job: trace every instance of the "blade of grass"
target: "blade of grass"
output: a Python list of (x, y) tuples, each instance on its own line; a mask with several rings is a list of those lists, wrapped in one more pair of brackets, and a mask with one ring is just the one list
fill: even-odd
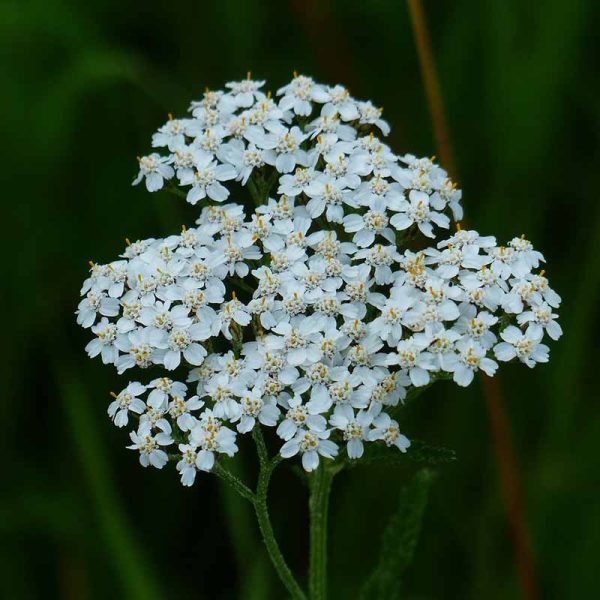
[(57, 366), (55, 373), (76, 452), (82, 462), (83, 478), (88, 487), (91, 500), (95, 509), (108, 555), (113, 562), (115, 572), (119, 574), (124, 597), (142, 600), (150, 600), (162, 598), (157, 582), (153, 576), (155, 570), (151, 568), (133, 534), (117, 492), (113, 484), (100, 439), (89, 408), (91, 404), (84, 387), (73, 372), (67, 373), (64, 367)]

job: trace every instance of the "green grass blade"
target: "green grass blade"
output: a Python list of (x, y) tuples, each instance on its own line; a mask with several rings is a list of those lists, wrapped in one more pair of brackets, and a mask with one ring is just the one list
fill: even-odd
[(133, 534), (113, 483), (98, 434), (89, 408), (90, 404), (85, 388), (72, 372), (68, 374), (60, 367), (57, 374), (58, 382), (76, 451), (82, 462), (84, 480), (87, 485), (99, 523), (108, 555), (113, 562), (115, 571), (120, 577), (123, 597), (142, 600), (151, 600), (163, 597), (153, 576), (154, 570), (147, 562)]

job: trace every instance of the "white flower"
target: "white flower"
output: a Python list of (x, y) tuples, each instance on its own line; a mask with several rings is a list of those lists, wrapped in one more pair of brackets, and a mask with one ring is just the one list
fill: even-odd
[(186, 120), (174, 119), (169, 114), (169, 119), (166, 124), (159, 128), (157, 132), (152, 137), (152, 147), (162, 147), (167, 146), (171, 152), (185, 143)]
[(517, 320), (520, 326), (529, 323), (528, 329), (533, 337), (541, 337), (544, 330), (552, 340), (558, 340), (562, 334), (562, 328), (555, 319), (559, 316), (553, 312), (551, 305), (545, 302), (543, 302), (537, 305), (533, 305), (530, 310), (517, 315)]
[[(150, 384), (130, 383), (109, 405), (109, 415), (120, 428), (137, 414), (140, 426), (130, 437), (143, 465), (163, 466), (169, 458), (161, 447), (176, 441), (175, 461), (183, 485), (192, 485), (198, 471), (211, 471), (219, 455), (233, 456), (238, 450), (236, 438), (260, 427), (273, 427), (284, 443), (281, 452), (285, 459), (300, 453), (305, 470), (315, 470), (322, 455), (333, 459), (343, 438), (349, 458), (360, 458), (368, 443), (384, 443), (405, 452), (410, 444), (384, 409), (400, 405), (410, 392), (450, 373), (457, 384), (466, 387), (479, 369), (492, 376), (501, 361), (517, 358), (531, 366), (549, 359), (542, 337), (559, 338), (562, 331), (556, 319), (561, 300), (542, 272), (534, 273), (544, 258), (523, 235), (500, 247), (493, 237), (461, 229), (425, 248), (420, 233), (431, 238), (462, 215), (461, 192), (434, 159), (395, 154), (376, 134), (390, 129), (373, 103), (355, 100), (343, 86), (325, 86), (298, 74), (272, 98), (249, 74), (246, 80), (228, 83), (224, 90), (206, 91), (200, 100), (191, 103), (191, 118), (170, 118), (154, 135), (151, 143), (165, 152), (142, 157), (136, 184), (144, 180), (149, 191), (161, 189), (170, 178), (168, 189), (200, 205), (194, 226), (163, 237), (129, 242), (117, 261), (92, 265), (81, 289), (76, 322), (93, 333), (86, 349), (88, 355), (114, 365), (119, 373), (135, 367), (157, 370)], [(181, 366), (198, 395), (190, 395), (187, 385), (163, 375)], [(228, 202), (230, 180), (240, 187), (240, 203)]]
[(159, 408), (155, 408), (147, 404), (145, 412), (140, 417), (140, 425), (147, 424), (153, 430), (158, 430), (166, 434), (171, 434), (173, 429), (169, 420), (166, 408), (161, 407)]
[(523, 332), (514, 326), (509, 326), (499, 334), (504, 341), (497, 344), (494, 348), (494, 352), (498, 360), (505, 361), (509, 361), (516, 357), (529, 367), (534, 367), (537, 362), (548, 362), (549, 348), (545, 345), (540, 343), (542, 336), (542, 332), (537, 328), (528, 327), (527, 331)]
[(393, 263), (398, 261), (400, 257), (394, 246), (385, 246), (381, 244), (375, 244), (372, 248), (360, 250), (354, 256), (354, 260), (364, 259), (365, 264), (374, 268), (375, 282), (380, 285), (392, 283), (393, 276), (391, 267)]
[(128, 413), (132, 412), (138, 415), (142, 414), (146, 408), (146, 404), (138, 397), (146, 391), (146, 387), (138, 382), (131, 382), (128, 386), (117, 395), (111, 394), (115, 400), (108, 406), (108, 414), (117, 427), (125, 427), (128, 423)]
[(171, 401), (168, 406), (168, 412), (170, 417), (176, 421), (178, 427), (183, 431), (189, 431), (195, 426), (196, 420), (192, 415), (191, 411), (198, 410), (204, 406), (204, 402), (199, 399), (198, 396), (193, 396), (186, 401), (184, 396), (179, 396), (174, 394)]
[(206, 197), (216, 201), (221, 202), (227, 199), (230, 191), (219, 182), (230, 180), (236, 178), (237, 174), (236, 170), (232, 165), (226, 164), (219, 164), (213, 160), (212, 155), (207, 153), (198, 153), (195, 160), (194, 168), (182, 169), (179, 173), (179, 178), (181, 185), (192, 185), (187, 195), (187, 201), (192, 204), (195, 204)]
[(301, 396), (295, 396), (285, 402), (283, 406), (287, 408), (284, 418), (279, 425), (276, 431), (278, 436), (287, 441), (294, 437), (298, 431), (306, 429), (316, 432), (322, 432), (326, 430), (327, 422), (325, 418), (320, 414), (320, 410), (313, 408), (311, 412), (308, 405), (303, 404)]
[(382, 412), (374, 419), (373, 424), (374, 429), (371, 431), (369, 436), (371, 440), (383, 440), (387, 446), (395, 446), (402, 452), (406, 452), (410, 446), (410, 442), (404, 435), (400, 433), (399, 426), (396, 421), (391, 419), (387, 413)]
[(423, 386), (428, 384), (430, 380), (429, 370), (434, 368), (431, 356), (429, 352), (423, 351), (429, 346), (430, 340), (428, 336), (421, 334), (417, 334), (409, 338), (399, 342), (397, 348), (397, 356), (391, 357), (393, 362), (398, 364), (400, 368), (406, 370), (413, 385), (417, 387)]
[(155, 152), (149, 155), (139, 158), (139, 162), (140, 170), (138, 176), (133, 180), (133, 185), (136, 185), (145, 179), (146, 187), (148, 191), (153, 192), (162, 188), (164, 184), (164, 179), (171, 179), (174, 174), (173, 168), (167, 164), (168, 158), (162, 157)]
[(197, 470), (196, 465), (197, 454), (196, 447), (188, 444), (179, 444), (178, 448), (181, 453), (181, 459), (176, 466), (178, 472), (180, 473), (182, 485), (187, 487), (192, 486), (195, 480)]
[(353, 408), (346, 404), (341, 405), (337, 405), (330, 420), (330, 424), (341, 431), (344, 439), (347, 443), (347, 453), (349, 458), (354, 459), (360, 458), (364, 452), (363, 440), (368, 440), (371, 434), (370, 426), (376, 414), (371, 411), (359, 411), (355, 416)]
[(253, 236), (247, 231), (241, 231), (229, 235), (215, 246), (215, 250), (211, 255), (208, 261), (209, 265), (217, 276), (222, 278), (229, 274), (230, 276), (236, 274), (241, 278), (246, 277), (250, 269), (246, 261), (253, 260), (257, 260), (261, 258), (261, 253), (257, 246), (253, 245)]
[(289, 128), (282, 125), (270, 127), (270, 133), (257, 133), (252, 135), (251, 140), (257, 147), (267, 150), (264, 154), (266, 164), (275, 166), (276, 170), (281, 173), (287, 173), (292, 172), (297, 164), (306, 165), (306, 152), (300, 148), (302, 142), (306, 139), (307, 135), (303, 134), (300, 128), (296, 126)]
[(204, 393), (214, 402), (213, 411), (214, 416), (218, 418), (225, 418), (235, 422), (240, 418), (241, 412), (241, 408), (239, 403), (234, 397), (235, 390), (229, 377), (226, 373), (222, 373), (215, 376), (207, 382), (204, 388)]
[(479, 343), (466, 339), (461, 339), (456, 344), (459, 354), (454, 362), (446, 367), (453, 372), (453, 379), (459, 386), (466, 387), (471, 383), (474, 377), (474, 373), (481, 369), (489, 376), (493, 376), (498, 366), (496, 362), (486, 357), (486, 351)]
[(534, 275), (530, 275), (530, 280), (534, 290), (541, 295), (544, 301), (548, 303), (551, 307), (556, 308), (560, 307), (561, 300), (560, 296), (548, 286), (548, 279), (544, 275), (543, 270), (540, 274)]
[(390, 209), (399, 212), (391, 218), (390, 222), (392, 226), (399, 230), (404, 230), (416, 223), (421, 232), (428, 237), (433, 238), (434, 236), (432, 223), (445, 228), (449, 228), (449, 218), (443, 214), (430, 209), (430, 198), (426, 193), (412, 189), (409, 194), (409, 200), (397, 200), (390, 202)]
[(229, 82), (224, 85), (231, 90), (231, 99), (233, 104), (237, 107), (250, 107), (256, 100), (260, 100), (264, 98), (264, 94), (259, 90), (264, 86), (265, 82), (264, 80), (251, 80), (249, 72), (246, 80), (234, 82)]
[(336, 85), (327, 89), (324, 95), (326, 100), (321, 112), (323, 115), (330, 116), (338, 113), (343, 121), (352, 121), (359, 118), (359, 112), (356, 101), (350, 95), (347, 89), (340, 85)]
[(249, 324), (251, 320), (251, 316), (247, 309), (237, 298), (233, 299), (223, 304), (213, 324), (212, 330), (222, 332), (226, 339), (231, 340), (232, 336), (230, 329), (232, 323), (237, 323), (238, 325), (245, 326)]
[(389, 221), (385, 211), (385, 202), (380, 198), (376, 198), (371, 207), (364, 215), (354, 213), (346, 216), (343, 221), (345, 231), (355, 233), (352, 241), (359, 247), (367, 247), (372, 245), (377, 235), (381, 236), (390, 243), (395, 243), (395, 234), (388, 226)]
[(161, 469), (168, 461), (168, 457), (165, 451), (159, 447), (172, 444), (172, 439), (170, 435), (161, 431), (155, 435), (152, 434), (151, 427), (148, 423), (141, 423), (137, 432), (131, 432), (130, 437), (133, 445), (128, 446), (129, 449), (138, 450), (140, 454), (139, 459), (142, 466), (146, 467), (150, 465), (156, 468)]
[(240, 139), (233, 139), (221, 148), (219, 156), (232, 165), (237, 173), (237, 179), (245, 186), (254, 169), (262, 167), (265, 163), (265, 150), (258, 148), (253, 144), (245, 145)]
[(371, 322), (371, 327), (372, 333), (378, 336), (385, 341), (391, 346), (397, 345), (401, 339), (402, 333), (402, 323), (405, 318), (407, 311), (415, 304), (416, 298), (416, 294), (409, 287), (397, 288), (396, 292), (385, 304), (381, 309), (381, 314)]
[(388, 135), (390, 130), (389, 124), (381, 118), (382, 110), (384, 109), (374, 107), (371, 102), (358, 102), (358, 109), (360, 114), (359, 121), (360, 124), (370, 125), (374, 125), (379, 128), (383, 135)]
[(470, 247), (479, 251), (479, 249), (493, 249), (496, 245), (496, 239), (492, 236), (481, 236), (476, 230), (465, 230), (461, 228), (458, 228), (455, 234), (447, 239), (439, 242), (437, 245), (438, 248), (447, 248), (454, 247), (463, 248)]
[(104, 364), (114, 363), (118, 357), (118, 350), (115, 344), (118, 332), (117, 325), (109, 322), (107, 318), (103, 318), (99, 323), (92, 327), (92, 331), (97, 337), (86, 345), (85, 349), (88, 354), (88, 356), (92, 358), (100, 354)]
[[(314, 317), (301, 319), (299, 323), (283, 321), (271, 330), (278, 336), (268, 336), (265, 341), (267, 348), (274, 349), (283, 349), (286, 353), (286, 358), (289, 365), (294, 366), (302, 365), (307, 362), (312, 363), (316, 362), (320, 359), (322, 354), (318, 344), (321, 338), (320, 331), (320, 320), (315, 315)], [(290, 298), (297, 302), (299, 302), (294, 295)]]
[(220, 421), (214, 417), (210, 410), (206, 410), (190, 434), (190, 440), (198, 449), (196, 457), (196, 464), (197, 468), (203, 471), (211, 471), (214, 465), (215, 459), (215, 454), (221, 453), (231, 457), (237, 452), (238, 448), (236, 444), (236, 435), (234, 431), (222, 425)]
[(210, 331), (204, 324), (198, 323), (185, 328), (181, 328), (173, 329), (169, 334), (166, 342), (167, 350), (163, 359), (163, 363), (168, 370), (172, 370), (179, 366), (182, 356), (190, 365), (200, 365), (207, 353), (206, 349), (202, 345), (196, 342), (208, 339), (210, 335)]
[(109, 297), (105, 292), (98, 293), (93, 291), (89, 291), (84, 299), (79, 303), (77, 313), (77, 323), (85, 328), (91, 327), (94, 323), (98, 314), (108, 317), (115, 317), (119, 312), (119, 303), (118, 299)]
[(376, 381), (372, 368), (383, 366), (390, 362), (390, 358), (388, 354), (384, 352), (378, 352), (383, 348), (383, 344), (379, 338), (373, 336), (365, 337), (361, 342), (350, 346), (347, 352), (345, 363), (354, 366), (353, 374), (360, 376), (365, 385), (373, 385)]
[(192, 319), (188, 316), (189, 310), (186, 306), (178, 305), (171, 308), (171, 303), (156, 302), (154, 305), (141, 308), (137, 321), (143, 325), (169, 331), (174, 328), (184, 328), (189, 327), (192, 323)]
[(319, 455), (332, 459), (338, 454), (338, 446), (333, 442), (328, 439), (330, 432), (326, 431), (321, 432), (313, 431), (300, 430), (293, 438), (283, 444), (280, 450), (281, 457), (289, 458), (299, 453), (302, 453), (302, 466), (308, 472), (315, 470), (319, 465)]
[(478, 342), (486, 351), (493, 346), (497, 340), (496, 336), (489, 329), (498, 322), (498, 318), (486, 311), (482, 311), (478, 312), (476, 307), (472, 305), (463, 305), (463, 314), (456, 324), (456, 331)]
[(311, 101), (324, 102), (328, 100), (328, 94), (322, 86), (317, 84), (309, 77), (295, 74), (294, 78), (291, 83), (280, 88), (277, 92), (278, 95), (282, 95), (279, 105), (282, 110), (293, 110), (295, 114), (302, 116), (308, 116), (312, 111)]
[(306, 193), (316, 176), (314, 169), (301, 167), (296, 167), (294, 175), (290, 175), (286, 174), (281, 176), (279, 180), (279, 186), (277, 193), (285, 196), (294, 197), (302, 193)]
[(388, 372), (382, 369), (377, 376), (382, 379), (374, 385), (369, 387), (365, 386), (359, 391), (366, 401), (355, 407), (366, 408), (370, 403), (374, 406), (378, 405), (397, 406), (400, 400), (404, 400), (407, 394), (407, 388), (412, 385), (410, 378), (404, 372)]
[(164, 354), (163, 350), (166, 346), (165, 332), (152, 328), (145, 328), (132, 331), (126, 334), (120, 334), (116, 339), (115, 344), (119, 350), (126, 354), (120, 356), (115, 363), (119, 373), (135, 366), (145, 368), (161, 360)]
[(183, 382), (175, 381), (167, 377), (161, 377), (151, 381), (147, 387), (152, 390), (148, 396), (147, 403), (151, 408), (166, 411), (170, 397), (184, 397), (187, 392), (187, 387)]
[(254, 390), (243, 395), (240, 402), (241, 410), (241, 417), (237, 428), (240, 433), (247, 433), (253, 429), (257, 420), (263, 425), (272, 427), (276, 425), (280, 414), (280, 411), (273, 400), (263, 400), (259, 394), (260, 390)]
[(518, 277), (524, 276), (531, 272), (531, 270), (538, 268), (540, 261), (544, 261), (543, 255), (539, 252), (534, 250), (532, 243), (530, 241), (526, 240), (524, 234), (521, 237), (512, 239), (507, 245), (516, 251), (516, 261), (517, 263), (513, 269), (514, 274)]
[(477, 306), (482, 306), (492, 311), (496, 311), (498, 307), (507, 303), (506, 283), (493, 271), (485, 266), (482, 266), (477, 272), (467, 271), (460, 272), (460, 282), (467, 294), (468, 300)]
[(334, 135), (340, 140), (349, 142), (355, 139), (357, 135), (355, 128), (340, 121), (340, 117), (335, 111), (330, 114), (322, 114), (308, 124), (306, 130), (310, 132), (312, 138), (325, 134), (330, 134)]
[(306, 188), (306, 194), (311, 198), (307, 204), (306, 208), (309, 214), (313, 219), (322, 215), (325, 210), (326, 220), (336, 223), (341, 223), (343, 219), (344, 211), (342, 206), (343, 202), (350, 203), (351, 196), (350, 192), (343, 183), (338, 181), (333, 177), (326, 175), (321, 175)]
[(434, 334), (428, 347), (428, 351), (431, 355), (435, 371), (439, 370), (449, 372), (453, 372), (455, 368), (457, 360), (456, 349), (455, 345), (458, 340), (462, 339), (462, 335), (453, 329), (448, 330), (442, 329)]

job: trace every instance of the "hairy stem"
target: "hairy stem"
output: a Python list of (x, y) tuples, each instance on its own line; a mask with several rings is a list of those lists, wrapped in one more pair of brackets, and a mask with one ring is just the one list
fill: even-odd
[(187, 200), (187, 193), (178, 188), (177, 186), (171, 183), (171, 184), (166, 185), (164, 189), (168, 192), (174, 195)]
[(253, 429), (253, 434), (257, 448), (260, 466), (256, 493), (254, 499), (254, 506), (260, 530), (269, 556), (280, 579), (294, 600), (306, 600), (306, 597), (293, 575), (282, 554), (275, 536), (269, 516), (267, 501), (268, 488), (272, 472), (279, 462), (279, 456), (269, 460), (267, 449), (259, 425)]
[(254, 503), (255, 499), (255, 494), (238, 478), (218, 463), (216, 463), (213, 468), (213, 472), (227, 483), (242, 497), (250, 502)]
[(310, 547), (309, 570), (309, 595), (312, 600), (325, 600), (327, 596), (327, 527), (329, 498), (334, 471), (322, 462), (320, 466), (312, 475), (310, 479), (310, 497), (309, 501), (310, 523)]

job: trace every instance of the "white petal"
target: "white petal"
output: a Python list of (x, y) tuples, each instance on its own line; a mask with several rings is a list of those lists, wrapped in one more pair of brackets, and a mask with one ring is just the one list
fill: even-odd
[(302, 463), (303, 467), (307, 472), (311, 472), (317, 468), (319, 464), (319, 457), (316, 451), (308, 451), (303, 454), (302, 459)]

